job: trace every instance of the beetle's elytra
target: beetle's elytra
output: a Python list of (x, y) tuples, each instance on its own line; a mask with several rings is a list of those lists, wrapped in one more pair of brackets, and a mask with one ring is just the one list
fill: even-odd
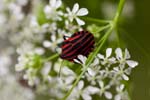
[(94, 47), (95, 41), (94, 42), (94, 37), (90, 32), (86, 31), (79, 31), (81, 32), (77, 32), (72, 35), (72, 36), (67, 39), (64, 38), (64, 40), (61, 46), (62, 52), (60, 56), (61, 58), (66, 60), (73, 61), (73, 59), (77, 59), (77, 56), (81, 54), (82, 55), (83, 55), (87, 57), (88, 56), (91, 51), (92, 53), (92, 51)]

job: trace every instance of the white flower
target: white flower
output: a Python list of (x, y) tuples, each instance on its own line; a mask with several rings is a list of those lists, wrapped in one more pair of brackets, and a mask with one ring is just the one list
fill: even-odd
[(129, 100), (128, 94), (126, 90), (124, 90), (125, 88), (124, 84), (122, 84), (116, 87), (116, 89), (117, 93), (114, 98), (114, 100)]
[(111, 92), (108, 91), (109, 88), (110, 90), (110, 85), (108, 84), (109, 85), (104, 85), (103, 81), (99, 81), (98, 84), (99, 82), (99, 87), (101, 88), (95, 87), (94, 88), (94, 94), (99, 94), (101, 97), (104, 93), (104, 96), (108, 99), (112, 99), (112, 95)]
[(97, 55), (99, 59), (104, 60), (100, 63), (102, 63), (102, 65), (108, 64), (112, 64), (116, 62), (115, 60), (117, 60), (113, 57), (110, 57), (112, 53), (112, 48), (107, 48), (106, 51), (106, 57), (105, 57), (101, 54), (99, 54)]
[(128, 81), (129, 79), (130, 78), (126, 75), (129, 75), (131, 71), (131, 68), (128, 68), (124, 69), (124, 67), (122, 67), (121, 65), (117, 67), (114, 67), (112, 71), (114, 74), (115, 75), (117, 75), (118, 76), (119, 74), (119, 79), (121, 76), (124, 80)]
[(85, 65), (86, 64), (86, 60), (87, 60), (86, 56), (80, 55), (78, 55), (76, 60), (75, 58), (74, 60), (75, 62), (81, 64)]
[(138, 64), (138, 62), (132, 60), (128, 60), (130, 59), (130, 55), (128, 50), (126, 48), (125, 51), (124, 56), (121, 49), (119, 48), (118, 47), (115, 51), (117, 60), (121, 63), (119, 64), (123, 64), (127, 63), (129, 67), (130, 66), (132, 68), (136, 67)]
[(62, 16), (62, 12), (61, 11), (57, 11), (57, 9), (61, 7), (62, 3), (62, 1), (60, 0), (49, 0), (49, 5), (47, 5), (44, 9), (44, 13), (45, 11), (46, 16), (48, 19), (57, 20), (62, 20), (60, 16), (61, 14)]
[(70, 8), (68, 8), (66, 9), (68, 13), (66, 16), (68, 17), (70, 22), (71, 22), (75, 19), (77, 21), (78, 25), (83, 25), (86, 23), (84, 21), (78, 18), (78, 16), (83, 16), (88, 14), (88, 10), (85, 8), (83, 8), (79, 9), (79, 5), (78, 3), (74, 4), (72, 11), (71, 12)]
[(82, 80), (80, 80), (78, 84), (74, 89), (68, 99), (69, 100), (78, 100), (80, 96), (84, 99), (82, 100), (92, 100), (92, 99), (91, 95), (95, 94), (100, 90), (98, 88), (91, 86), (86, 86), (88, 87), (84, 88), (84, 81)]
[(43, 45), (45, 48), (48, 48), (52, 50), (53, 52), (56, 51), (57, 48), (59, 43), (60, 43), (64, 40), (60, 38), (57, 39), (56, 34), (51, 34), (50, 38), (51, 40), (52, 41), (48, 40), (44, 40)]

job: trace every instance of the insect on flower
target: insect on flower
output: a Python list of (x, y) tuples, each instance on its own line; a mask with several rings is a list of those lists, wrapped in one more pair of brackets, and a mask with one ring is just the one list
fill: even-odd
[(66, 38), (64, 35), (64, 40), (61, 46), (62, 52), (60, 56), (61, 58), (66, 60), (73, 61), (73, 59), (78, 59), (77, 56), (79, 55), (83, 55), (87, 57), (89, 54), (94, 48), (94, 46), (95, 42), (94, 37), (90, 32), (86, 31), (80, 31), (75, 33), (71, 36), (72, 37)]

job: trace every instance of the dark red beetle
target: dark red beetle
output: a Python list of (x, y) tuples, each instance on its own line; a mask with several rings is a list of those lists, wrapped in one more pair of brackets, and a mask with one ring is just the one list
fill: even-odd
[(73, 59), (77, 59), (77, 56), (81, 54), (82, 55), (86, 56), (87, 57), (92, 50), (93, 50), (95, 42), (94, 39), (94, 37), (90, 32), (86, 31), (79, 31), (81, 32), (77, 32), (72, 35), (72, 36), (67, 39), (64, 37), (64, 40), (61, 46), (62, 52), (60, 56), (62, 59), (67, 59), (65, 60), (73, 61)]

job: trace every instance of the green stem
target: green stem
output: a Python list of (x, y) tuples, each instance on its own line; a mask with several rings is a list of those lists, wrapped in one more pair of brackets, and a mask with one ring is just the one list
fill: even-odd
[(93, 22), (102, 24), (106, 24), (110, 22), (110, 20), (106, 20), (98, 19), (90, 17), (84, 17), (81, 19), (91, 22)]
[(58, 54), (55, 54), (53, 55), (48, 58), (43, 60), (43, 62), (49, 61), (59, 56)]
[(115, 24), (117, 24), (120, 16), (122, 12), (125, 2), (125, 0), (120, 0), (118, 8), (115, 16), (113, 21), (114, 21)]
[[(85, 64), (83, 68), (84, 68), (84, 69), (77, 78), (72, 87), (65, 96), (62, 100), (66, 100), (71, 93), (74, 88), (77, 84), (86, 71), (89, 66), (92, 62), (97, 54), (100, 50), (106, 41), (109, 36), (112, 32), (116, 26), (118, 22), (118, 20), (121, 14), (124, 4), (125, 0), (120, 0), (119, 4), (118, 9), (114, 18), (113, 21), (108, 21), (108, 22), (110, 25), (111, 26), (109, 30), (108, 28), (108, 30), (105, 34), (102, 39), (100, 39), (98, 43), (100, 42), (101, 43), (93, 54), (88, 58), (86, 66)], [(107, 23), (105, 21), (101, 20), (94, 19), (88, 18), (92, 21), (95, 21), (101, 23)]]

